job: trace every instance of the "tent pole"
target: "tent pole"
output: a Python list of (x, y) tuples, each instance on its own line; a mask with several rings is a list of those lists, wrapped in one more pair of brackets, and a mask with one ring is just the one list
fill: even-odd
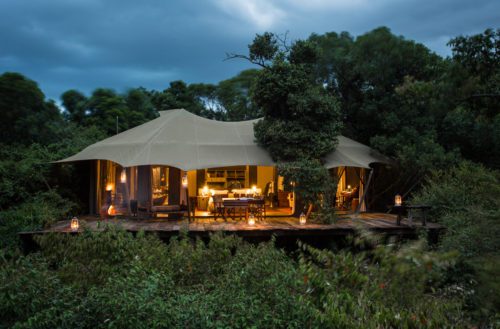
[(365, 198), (371, 181), (374, 170), (370, 168), (370, 172), (368, 180), (366, 185), (364, 188), (362, 197), (356, 209), (355, 214), (358, 215), (359, 215), (361, 206), (362, 206), (363, 202), (366, 204)]

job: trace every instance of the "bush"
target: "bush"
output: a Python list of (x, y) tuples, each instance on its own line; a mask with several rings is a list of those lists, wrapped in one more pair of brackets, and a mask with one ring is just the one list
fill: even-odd
[(500, 288), (497, 277), (492, 273), (492, 266), (499, 264), (500, 237), (500, 172), (487, 169), (481, 165), (468, 162), (463, 162), (458, 166), (446, 171), (435, 171), (426, 181), (421, 191), (414, 198), (411, 202), (428, 204), (432, 206), (432, 216), (440, 223), (446, 227), (446, 234), (441, 238), (440, 247), (441, 251), (448, 251), (455, 250), (459, 251), (461, 264), (457, 267), (462, 270), (457, 271), (450, 280), (455, 281), (461, 287), (475, 293), (467, 295), (466, 303), (478, 321), (488, 322), (495, 318), (500, 318), (498, 311), (500, 307)]
[(20, 241), (17, 233), (24, 231), (29, 231), (38, 230), (50, 225), (56, 221), (67, 215), (74, 204), (71, 202), (60, 197), (54, 190), (51, 191), (38, 193), (26, 202), (19, 205), (0, 212), (0, 249), (7, 248), (14, 248), (19, 246)]
[(381, 245), (372, 254), (323, 251), (304, 245), (295, 259), (274, 247), (273, 242), (252, 245), (232, 236), (213, 235), (207, 244), (182, 237), (165, 244), (152, 235), (139, 234), (135, 237), (119, 229), (105, 227), (101, 232), (85, 232), (76, 236), (59, 234), (40, 238), (41, 252), (16, 259), (0, 258), (0, 327), (36, 328), (219, 328), (223, 327), (240, 328), (374, 328), (387, 327), (429, 328), (464, 327), (468, 324), (462, 313), (462, 297), (446, 286), (446, 273), (455, 266), (453, 256), (426, 252), (422, 245), (413, 245), (397, 250)]

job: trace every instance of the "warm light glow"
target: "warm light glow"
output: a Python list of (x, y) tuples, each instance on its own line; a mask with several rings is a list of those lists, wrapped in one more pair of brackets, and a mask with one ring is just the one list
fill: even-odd
[(401, 195), (397, 194), (395, 197), (395, 202), (394, 200), (395, 206), (401, 206), (402, 204), (402, 199)]
[(351, 185), (348, 185), (347, 188), (349, 190), (351, 190)]
[(108, 215), (112, 216), (116, 215), (116, 211), (113, 205), (109, 205), (111, 206), (109, 207), (107, 212), (108, 214)]
[(253, 193), (256, 193), (257, 191), (257, 186), (255, 185), (253, 185), (252, 188)]
[(126, 175), (126, 171), (124, 167), (121, 172), (120, 179), (121, 183), (126, 183), (126, 179), (127, 179)]
[(70, 226), (72, 231), (77, 231), (79, 228), (79, 222), (77, 217), (73, 217), (71, 221), (71, 222)]
[(246, 190), (246, 195), (249, 195), (251, 192), (251, 190), (249, 189)]
[(248, 217), (248, 224), (250, 225), (254, 225), (255, 223), (255, 217), (253, 213), (250, 213)]
[(187, 171), (182, 177), (182, 186), (185, 188), (189, 187), (188, 186), (188, 180)]
[(302, 225), (306, 224), (306, 215), (302, 212), (300, 215), (299, 220), (299, 224)]
[(205, 197), (209, 194), (208, 193), (209, 190), (207, 185), (205, 185), (202, 190), (202, 196)]
[(106, 186), (106, 191), (112, 191), (113, 189), (113, 184), (112, 183), (108, 183)]
[(211, 189), (210, 192), (213, 197), (215, 194), (215, 190), (213, 189)]

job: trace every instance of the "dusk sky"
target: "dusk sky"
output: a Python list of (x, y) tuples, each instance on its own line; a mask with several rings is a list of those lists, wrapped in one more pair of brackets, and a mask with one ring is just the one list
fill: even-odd
[(396, 34), (422, 43), (442, 56), (451, 55), (446, 43), (454, 36), (479, 33), (489, 27), (498, 28), (500, 21), (500, 0), (437, 0), (433, 1), (413, 0), (241, 0), (172, 1), (152, 0), (137, 1), (123, 0), (0, 0), (0, 74), (7, 71), (21, 73), (38, 82), (47, 97), (59, 101), (59, 95), (69, 89), (76, 89), (88, 94), (95, 88), (106, 87), (122, 92), (128, 88), (141, 86), (151, 89), (164, 90), (172, 80), (183, 80), (189, 83), (201, 82), (214, 83), (231, 77), (251, 65), (242, 60), (224, 61), (226, 52), (246, 54), (248, 45), (257, 33), (269, 31), (281, 34), (288, 31), (290, 40), (308, 37), (312, 33), (349, 31), (354, 37), (380, 26), (387, 26)]

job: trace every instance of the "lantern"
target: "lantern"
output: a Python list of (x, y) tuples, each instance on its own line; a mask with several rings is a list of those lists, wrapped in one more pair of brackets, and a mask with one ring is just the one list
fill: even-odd
[(300, 215), (299, 220), (299, 224), (301, 225), (305, 225), (306, 223), (306, 215), (302, 212)]
[(394, 202), (395, 206), (401, 206), (402, 204), (402, 199), (401, 195), (397, 194), (395, 197)]
[(248, 217), (248, 224), (252, 226), (255, 224), (255, 215), (252, 213), (250, 213)]
[(257, 193), (257, 189), (256, 185), (253, 185), (252, 187), (252, 191), (255, 196)]
[(208, 191), (208, 187), (209, 186), (205, 185), (202, 190), (202, 196), (205, 197), (208, 195), (209, 189)]
[(121, 172), (120, 179), (121, 183), (126, 183), (126, 171), (124, 167)]
[(112, 183), (108, 183), (106, 186), (106, 191), (112, 191), (113, 189), (113, 184)]
[(71, 222), (70, 226), (72, 231), (78, 231), (79, 227), (79, 222), (77, 217), (73, 217), (71, 220)]
[(107, 211), (108, 215), (111, 216), (115, 216), (116, 214), (116, 210), (114, 206), (112, 205), (110, 205)]
[(182, 186), (185, 188), (189, 187), (188, 186), (188, 178), (187, 173), (186, 171), (182, 177)]

